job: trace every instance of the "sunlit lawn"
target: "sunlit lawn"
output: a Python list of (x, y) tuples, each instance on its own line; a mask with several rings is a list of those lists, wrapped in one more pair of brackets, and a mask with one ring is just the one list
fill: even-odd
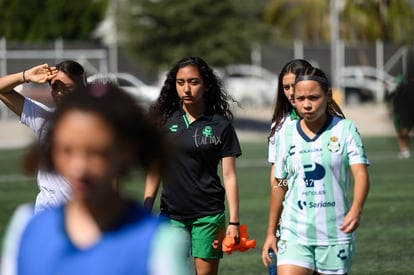
[[(354, 263), (352, 269), (352, 274), (411, 274), (414, 269), (414, 164), (414, 160), (398, 160), (396, 156), (397, 148), (395, 138), (364, 138), (365, 146), (372, 165), (369, 169), (371, 181), (371, 189), (364, 211), (361, 225), (356, 234), (357, 245)], [(267, 150), (265, 143), (242, 143), (243, 155), (238, 161), (238, 174), (240, 189), (240, 210), (241, 222), (247, 224), (250, 238), (257, 241), (257, 247), (244, 253), (236, 252), (231, 255), (225, 255), (220, 266), (220, 274), (243, 274), (254, 275), (267, 274), (261, 263), (261, 249), (267, 224), (269, 177), (269, 167), (266, 160)], [(2, 211), (0, 213), (0, 235), (3, 236), (5, 226), (14, 208), (21, 203), (34, 200), (37, 190), (34, 178), (23, 175), (20, 168), (20, 161), (24, 150), (0, 150), (0, 202)], [(136, 177), (126, 183), (127, 187), (125, 191), (140, 200), (142, 192), (142, 178)]]

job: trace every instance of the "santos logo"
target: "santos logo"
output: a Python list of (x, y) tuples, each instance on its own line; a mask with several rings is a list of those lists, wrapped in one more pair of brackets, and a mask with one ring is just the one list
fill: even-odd
[(313, 202), (306, 203), (308, 202), (299, 200), (297, 203), (299, 208), (302, 210), (306, 207), (308, 206), (310, 208), (320, 208), (335, 207), (335, 201), (328, 202), (324, 202), (322, 201), (317, 203)]

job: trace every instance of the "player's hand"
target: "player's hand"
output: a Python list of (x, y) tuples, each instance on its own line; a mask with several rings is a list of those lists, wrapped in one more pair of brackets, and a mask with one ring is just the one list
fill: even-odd
[(351, 209), (347, 214), (345, 217), (343, 222), (340, 228), (341, 231), (348, 234), (353, 232), (358, 228), (360, 219), (360, 212), (358, 211), (356, 211), (351, 208)]
[(37, 83), (45, 83), (55, 77), (58, 71), (55, 67), (49, 67), (48, 64), (43, 64), (31, 68), (27, 70), (24, 72), (26, 81), (29, 81)]
[(235, 240), (235, 244), (239, 244), (240, 240), (240, 235), (239, 226), (233, 225), (228, 225), (226, 233), (227, 236), (230, 236), (234, 238)]
[(273, 262), (272, 261), (268, 254), (270, 248), (271, 249), (276, 253), (277, 253), (277, 248), (276, 244), (277, 240), (275, 235), (273, 234), (268, 234), (266, 238), (263, 245), (262, 250), (262, 261), (265, 267), (266, 267)]

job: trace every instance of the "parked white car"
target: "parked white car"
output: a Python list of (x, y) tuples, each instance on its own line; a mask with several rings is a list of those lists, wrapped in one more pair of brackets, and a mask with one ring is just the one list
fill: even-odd
[(257, 107), (264, 107), (273, 106), (275, 102), (278, 79), (277, 75), (261, 67), (253, 65), (243, 64), (235, 64), (233, 65), (229, 65), (221, 69), (221, 76), (228, 91), (244, 108)]
[(143, 101), (144, 105), (148, 105), (155, 101), (158, 97), (160, 92), (160, 87), (145, 84), (144, 82), (133, 75), (126, 73), (99, 73), (88, 77), (88, 83), (95, 82), (111, 82), (116, 84), (136, 99)]
[(383, 101), (385, 94), (390, 93), (396, 89), (397, 85), (395, 77), (383, 71), (378, 70), (374, 67), (364, 66), (349, 66), (341, 68), (338, 72), (338, 87), (345, 92), (345, 102), (348, 104), (356, 104), (361, 102), (374, 101), (380, 102)]

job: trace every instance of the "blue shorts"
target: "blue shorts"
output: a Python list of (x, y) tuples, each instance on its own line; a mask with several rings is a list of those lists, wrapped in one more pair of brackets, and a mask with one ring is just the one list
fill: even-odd
[(354, 251), (354, 242), (334, 245), (318, 246), (311, 246), (305, 245), (292, 241), (280, 240), (278, 243), (278, 249), (277, 262), (278, 266), (286, 264), (299, 266), (325, 274), (344, 274), (349, 272), (352, 262)]

